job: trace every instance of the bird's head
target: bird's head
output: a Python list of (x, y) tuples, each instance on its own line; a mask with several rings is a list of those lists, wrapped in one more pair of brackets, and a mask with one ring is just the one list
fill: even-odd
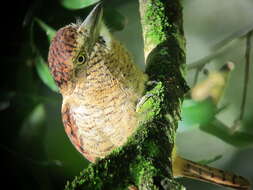
[[(57, 84), (61, 90), (69, 84), (75, 77), (77, 75), (84, 71), (86, 65), (89, 60), (91, 54), (96, 43), (100, 43), (101, 30), (102, 26), (102, 16), (103, 12), (101, 4), (97, 4), (94, 8), (86, 18), (81, 24), (72, 24), (64, 27), (58, 30), (50, 45), (48, 57), (49, 66), (52, 74)], [(101, 43), (105, 43), (106, 40), (103, 39)]]

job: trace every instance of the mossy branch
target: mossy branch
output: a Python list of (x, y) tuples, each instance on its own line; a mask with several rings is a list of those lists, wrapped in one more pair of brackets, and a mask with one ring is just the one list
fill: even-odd
[(152, 94), (141, 107), (139, 111), (145, 116), (144, 120), (140, 125), (138, 129), (124, 146), (114, 151), (107, 157), (99, 161), (95, 164), (91, 164), (77, 177), (73, 181), (68, 183), (65, 188), (67, 190), (86, 189), (98, 190), (107, 189), (127, 189), (132, 184), (140, 190), (149, 189), (167, 189), (176, 190), (184, 188), (173, 179), (171, 168), (171, 155), (174, 145), (174, 140), (178, 121), (180, 118), (180, 108), (183, 97), (188, 88), (183, 77), (184, 66), (185, 62), (185, 43), (182, 25), (182, 8), (179, 0), (139, 0), (143, 30), (145, 53), (147, 65), (147, 72), (153, 85), (148, 86), (146, 94)]

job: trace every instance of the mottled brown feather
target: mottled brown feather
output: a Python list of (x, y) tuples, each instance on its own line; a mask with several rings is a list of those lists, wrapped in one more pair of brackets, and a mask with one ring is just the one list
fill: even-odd
[(75, 50), (77, 46), (77, 40), (76, 42), (77, 32), (77, 27), (70, 25), (69, 26), (62, 28), (58, 31), (57, 32), (51, 43), (49, 50), (48, 60), (50, 69), (53, 76), (57, 84), (60, 88), (68, 82), (71, 78), (71, 72), (73, 68), (73, 64), (70, 60), (73, 56), (75, 54)]
[[(48, 61), (53, 76), (59, 87), (63, 98), (62, 111), (63, 123), (67, 134), (71, 141), (80, 153), (82, 153), (89, 161), (94, 162), (98, 158), (103, 158), (116, 148), (123, 145), (135, 130), (138, 125), (137, 115), (135, 109), (137, 101), (142, 95), (146, 79), (146, 75), (135, 66), (128, 51), (117, 41), (110, 36), (106, 36), (112, 40), (106, 42), (100, 37), (93, 47), (91, 53), (86, 51), (88, 45), (86, 40), (87, 34), (77, 32), (78, 25), (70, 25), (59, 30), (52, 42), (50, 47)], [(77, 64), (76, 57), (80, 54), (85, 54), (86, 58), (86, 62), (82, 64)]]

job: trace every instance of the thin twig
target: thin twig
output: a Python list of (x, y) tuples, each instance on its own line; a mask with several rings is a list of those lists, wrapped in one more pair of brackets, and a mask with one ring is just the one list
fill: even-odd
[(226, 38), (214, 45), (211, 49), (214, 50), (219, 49), (226, 45), (232, 41), (239, 38), (247, 36), (248, 33), (253, 30), (253, 25), (251, 22), (251, 24), (239, 30), (234, 32), (226, 37)]
[(206, 56), (188, 65), (188, 70), (195, 69), (201, 67), (202, 67), (207, 64), (211, 62), (210, 61), (214, 59), (221, 54), (228, 48), (232, 46), (228, 45), (228, 42), (230, 42), (233, 40), (238, 39), (245, 36), (247, 37), (253, 30), (252, 29), (253, 25), (250, 25), (250, 26), (242, 30), (236, 32), (230, 35), (230, 36), (218, 43), (213, 47), (211, 49), (215, 51), (209, 55)]
[(194, 77), (193, 85), (194, 87), (197, 83), (200, 72), (202, 70), (203, 66), (202, 67), (198, 67), (196, 70)]
[(204, 57), (192, 63), (187, 66), (188, 70), (199, 68), (203, 68), (203, 66), (204, 66), (212, 60), (218, 56), (222, 53), (224, 52), (220, 50), (216, 50), (218, 51), (211, 53), (211, 54)]
[(253, 31), (251, 31), (247, 33), (246, 38), (246, 43), (245, 60), (245, 66), (244, 83), (243, 92), (242, 96), (242, 100), (241, 104), (239, 117), (235, 120), (233, 125), (231, 129), (232, 129), (233, 133), (234, 132), (239, 128), (241, 127), (241, 121), (242, 121), (244, 117), (246, 101), (247, 97), (248, 86), (249, 78), (249, 73), (250, 61), (251, 43), (251, 36), (253, 32)]
[(249, 71), (250, 64), (250, 60), (251, 44), (251, 36), (253, 32), (251, 31), (247, 34), (246, 39), (246, 44), (245, 61), (245, 71), (244, 82), (243, 95), (242, 99), (241, 108), (239, 119), (240, 120), (242, 120), (244, 116), (246, 100), (247, 96), (248, 86), (249, 79), (249, 75), (250, 69)]

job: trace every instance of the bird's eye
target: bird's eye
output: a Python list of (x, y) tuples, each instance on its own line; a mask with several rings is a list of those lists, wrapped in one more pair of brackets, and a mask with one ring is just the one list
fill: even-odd
[(78, 64), (82, 64), (86, 61), (86, 57), (83, 55), (79, 55), (79, 57), (77, 59)]

